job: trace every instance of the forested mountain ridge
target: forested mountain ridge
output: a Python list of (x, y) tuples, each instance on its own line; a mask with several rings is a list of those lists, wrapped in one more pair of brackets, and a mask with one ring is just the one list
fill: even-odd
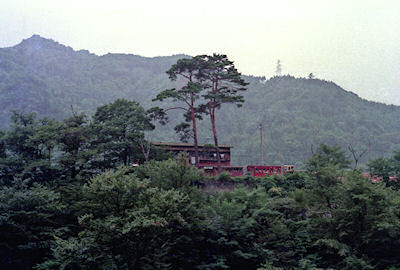
[[(364, 155), (364, 163), (370, 154), (372, 158), (384, 155), (389, 155), (395, 150), (400, 149), (400, 139), (398, 135), (400, 131), (400, 107), (367, 101), (350, 92), (344, 90), (333, 83), (315, 79), (296, 78), (289, 76), (274, 77), (264, 82), (260, 77), (243, 76), (249, 83), (243, 107), (227, 106), (220, 111), (217, 116), (220, 143), (233, 145), (233, 163), (240, 165), (256, 163), (260, 160), (259, 147), (259, 124), (263, 124), (264, 152), (265, 163), (295, 163), (299, 165), (311, 155), (311, 146), (322, 142), (345, 147), (350, 144), (360, 151), (368, 148), (368, 154)], [(71, 106), (76, 110), (92, 114), (98, 106), (112, 101), (119, 97), (137, 101), (147, 108), (154, 105), (151, 100), (160, 91), (173, 86), (165, 73), (178, 59), (188, 56), (182, 55), (148, 58), (135, 55), (119, 54), (109, 54), (98, 56), (85, 51), (77, 51), (51, 40), (36, 35), (13, 47), (0, 49), (0, 128), (7, 128), (11, 110), (17, 109), (26, 112), (36, 111), (41, 116), (49, 116), (61, 119), (71, 115)], [(173, 125), (179, 122), (174, 113), (171, 117), (171, 124), (158, 128), (150, 139), (156, 140), (176, 141), (177, 137), (173, 135)], [(211, 143), (209, 125), (207, 119), (200, 122), (199, 134), (201, 143)], [(167, 108), (168, 103), (162, 105)]]
[[(251, 83), (251, 90), (245, 95), (246, 102), (243, 107), (243, 111), (246, 111), (246, 119), (241, 120), (242, 126), (234, 134), (242, 134), (242, 139), (246, 136), (252, 135), (252, 144), (245, 148), (242, 153), (255, 153), (259, 150), (257, 123), (262, 123), (264, 127), (264, 142), (268, 152), (264, 151), (264, 159), (273, 162), (297, 163), (311, 155), (312, 147), (324, 142), (331, 145), (339, 145), (345, 148), (350, 144), (359, 151), (369, 149), (368, 154), (364, 155), (364, 163), (371, 154), (371, 158), (387, 155), (400, 148), (400, 140), (398, 136), (400, 129), (400, 107), (363, 100), (353, 93), (344, 90), (334, 83), (315, 79), (296, 78), (289, 76), (272, 78), (263, 84), (258, 83), (258, 78), (247, 78)], [(231, 144), (236, 145), (234, 140)]]
[(36, 111), (41, 116), (48, 115), (61, 119), (71, 114), (71, 104), (75, 110), (93, 113), (98, 106), (112, 101), (119, 97), (137, 100), (141, 102), (147, 101), (147, 105), (158, 91), (170, 85), (165, 71), (183, 55), (149, 58), (134, 55), (114, 54), (108, 54), (101, 56), (94, 55), (85, 50), (77, 51), (49, 39), (35, 35), (13, 47), (0, 49), (0, 117), (1, 123), (0, 127), (4, 128), (9, 119), (10, 111), (16, 108), (27, 112)]

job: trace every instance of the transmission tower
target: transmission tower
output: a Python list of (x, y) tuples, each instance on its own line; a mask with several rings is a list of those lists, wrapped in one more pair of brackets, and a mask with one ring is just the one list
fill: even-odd
[(282, 69), (281, 62), (278, 58), (277, 62), (276, 69), (275, 73), (276, 71), (276, 76), (281, 76), (282, 74)]

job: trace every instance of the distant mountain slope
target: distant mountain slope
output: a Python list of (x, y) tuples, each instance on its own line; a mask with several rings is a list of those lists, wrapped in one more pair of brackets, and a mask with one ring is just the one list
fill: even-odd
[(3, 129), (8, 120), (9, 110), (18, 109), (26, 111), (36, 111), (41, 115), (51, 115), (60, 119), (70, 114), (72, 104), (77, 109), (91, 113), (99, 105), (110, 102), (119, 97), (139, 100), (148, 104), (151, 100), (152, 96), (162, 89), (170, 85), (165, 71), (183, 55), (164, 57), (147, 58), (135, 55), (109, 54), (102, 56), (97, 56), (86, 51), (77, 51), (53, 41), (35, 35), (13, 47), (0, 49), (0, 118)]
[[(323, 142), (346, 147), (350, 143), (359, 150), (368, 148), (370, 150), (365, 156), (364, 163), (370, 155), (373, 158), (400, 149), (400, 107), (366, 101), (332, 83), (315, 79), (294, 78), (289, 76), (275, 77), (267, 81), (261, 81), (260, 77), (244, 76), (250, 83), (245, 97), (246, 101), (243, 107), (225, 106), (217, 116), (220, 142), (233, 145), (233, 163), (242, 165), (258, 163), (260, 159), (260, 146), (259, 124), (263, 124), (264, 152), (265, 163), (295, 163), (299, 166), (311, 153), (311, 147)], [(71, 106), (78, 111), (84, 111), (90, 114), (99, 106), (120, 97), (139, 101), (145, 108), (153, 105), (151, 100), (159, 91), (174, 86), (168, 79), (165, 71), (180, 58), (188, 56), (183, 55), (149, 58), (134, 55), (114, 54), (98, 56), (85, 51), (77, 51), (51, 40), (36, 35), (13, 47), (0, 49), (0, 128), (7, 128), (11, 109), (18, 109), (26, 112), (35, 111), (41, 116), (47, 115), (61, 119), (71, 114)], [(150, 137), (154, 140), (177, 140), (173, 130), (173, 125), (179, 122), (180, 114), (176, 113), (171, 115), (172, 124), (157, 129)], [(212, 143), (211, 134), (207, 120), (200, 122), (200, 137), (202, 143)]]
[[(259, 134), (258, 124), (262, 123), (263, 127), (264, 149), (264, 159), (271, 163), (300, 163), (311, 155), (311, 145), (316, 146), (320, 143), (327, 143), (333, 145), (340, 145), (346, 149), (349, 143), (358, 150), (367, 149), (371, 150), (364, 155), (363, 163), (371, 154), (371, 158), (391, 153), (400, 149), (400, 106), (390, 106), (364, 100), (352, 93), (344, 90), (333, 83), (319, 80), (312, 80), (286, 76), (273, 78), (261, 85), (258, 78), (248, 77), (247, 80), (251, 82), (250, 90), (246, 96), (246, 102), (241, 110), (245, 113), (226, 112), (220, 127), (229, 132), (225, 134), (232, 134), (229, 143), (240, 146), (235, 152), (240, 156), (243, 164), (254, 162), (254, 158), (247, 153), (259, 153)], [(238, 125), (232, 125), (236, 117)], [(261, 160), (259, 154), (256, 160)]]

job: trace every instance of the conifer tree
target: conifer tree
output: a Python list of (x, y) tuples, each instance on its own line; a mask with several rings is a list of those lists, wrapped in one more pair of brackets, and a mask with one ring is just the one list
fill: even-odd
[[(165, 109), (164, 111), (172, 110), (176, 109), (183, 110), (186, 122), (191, 122), (193, 140), (195, 151), (195, 165), (198, 166), (199, 162), (198, 137), (197, 134), (197, 119), (201, 119), (201, 114), (205, 112), (198, 106), (196, 104), (203, 89), (201, 84), (199, 82), (202, 64), (201, 63), (202, 59), (197, 56), (189, 59), (179, 59), (167, 72), (171, 81), (176, 81), (178, 78), (186, 80), (186, 84), (178, 89), (168, 89), (161, 92), (157, 96), (153, 101), (162, 101), (165, 99), (171, 99), (174, 101), (178, 101), (183, 103), (182, 107), (179, 105)], [(186, 123), (182, 123), (175, 127), (176, 132), (181, 134), (181, 140), (186, 140), (190, 135), (190, 125)]]
[(201, 108), (205, 108), (210, 118), (214, 140), (215, 147), (216, 147), (218, 167), (218, 172), (221, 172), (221, 159), (219, 151), (217, 133), (215, 121), (216, 121), (215, 114), (217, 109), (220, 109), (223, 104), (228, 103), (234, 104), (240, 107), (244, 101), (243, 96), (238, 93), (244, 91), (245, 91), (248, 84), (241, 76), (241, 73), (237, 71), (232, 61), (230, 61), (226, 55), (214, 54), (211, 56), (205, 55), (199, 56), (202, 60), (201, 75), (201, 82), (206, 92), (202, 95), (206, 102)]
[(59, 162), (64, 172), (64, 176), (68, 178), (75, 179), (89, 163), (91, 156), (89, 153), (89, 145), (91, 134), (87, 117), (85, 114), (75, 114), (71, 117), (63, 120), (59, 133), (58, 143), (60, 148), (64, 153), (60, 158)]

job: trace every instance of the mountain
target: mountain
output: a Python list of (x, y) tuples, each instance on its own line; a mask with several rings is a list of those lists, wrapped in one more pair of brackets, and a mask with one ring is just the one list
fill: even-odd
[(0, 120), (2, 124), (0, 127), (5, 128), (7, 124), (10, 110), (15, 109), (26, 111), (35, 111), (40, 115), (50, 115), (58, 119), (62, 119), (71, 113), (71, 105), (74, 109), (92, 113), (98, 105), (110, 102), (119, 97), (138, 100), (149, 104), (153, 95), (161, 89), (171, 85), (165, 72), (171, 65), (184, 56), (180, 55), (168, 57), (147, 58), (135, 55), (111, 54), (100, 56), (92, 54), (85, 50), (77, 51), (49, 39), (35, 35), (13, 47), (0, 49)]
[[(373, 158), (384, 155), (389, 155), (395, 150), (400, 150), (400, 107), (363, 100), (353, 93), (345, 90), (331, 82), (315, 79), (296, 78), (289, 76), (274, 77), (266, 81), (261, 77), (244, 76), (250, 84), (245, 95), (246, 102), (242, 108), (228, 105), (218, 112), (217, 119), (220, 143), (233, 145), (233, 164), (242, 165), (258, 163), (260, 159), (260, 123), (263, 128), (264, 151), (263, 155), (266, 163), (271, 164), (294, 163), (300, 166), (311, 154), (312, 149), (322, 142), (346, 147), (350, 144), (359, 151), (368, 150), (361, 162), (365, 163), (369, 157)], [(110, 54), (99, 56), (92, 54), (85, 50), (77, 51), (51, 40), (35, 35), (13, 47), (0, 49), (0, 128), (7, 128), (9, 121), (10, 111), (16, 109), (27, 112), (36, 111), (39, 116), (51, 116), (59, 120), (70, 115), (72, 110), (92, 114), (98, 106), (112, 101), (117, 98), (124, 98), (138, 101), (145, 107), (155, 106), (150, 101), (159, 91), (176, 86), (169, 81), (165, 71), (180, 58), (190, 56), (180, 55), (150, 58), (127, 54)], [(156, 132), (148, 135), (152, 140), (167, 141), (177, 140), (172, 127), (182, 119), (180, 113), (176, 112), (171, 115), (171, 124), (157, 128)], [(205, 143), (212, 143), (210, 128), (207, 119), (200, 123), (200, 142)]]
[[(316, 79), (296, 78), (289, 76), (271, 78), (262, 85), (256, 77), (246, 77), (250, 84), (250, 91), (245, 95), (246, 102), (241, 110), (246, 113), (240, 114), (232, 111), (227, 113), (225, 123), (233, 122), (233, 118), (238, 117), (237, 122), (241, 124), (227, 134), (232, 134), (229, 144), (240, 145), (238, 154), (243, 156), (244, 164), (253, 162), (253, 158), (248, 157), (248, 153), (259, 153), (259, 135), (258, 124), (262, 122), (263, 128), (264, 150), (264, 159), (272, 163), (295, 163), (299, 165), (311, 155), (312, 149), (322, 143), (342, 146), (346, 151), (350, 143), (358, 152), (369, 150), (364, 156), (363, 162), (366, 162), (369, 157), (374, 158), (385, 155), (390, 155), (396, 150), (400, 150), (400, 139), (398, 135), (400, 130), (400, 107), (363, 100), (353, 93), (345, 90), (333, 83)], [(228, 129), (230, 124), (219, 127)]]

